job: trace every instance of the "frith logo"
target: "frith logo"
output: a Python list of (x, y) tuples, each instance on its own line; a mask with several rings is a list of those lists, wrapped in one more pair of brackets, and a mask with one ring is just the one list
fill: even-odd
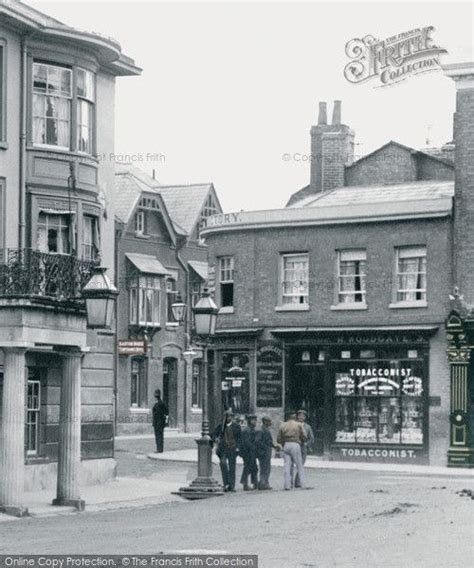
[(389, 86), (404, 80), (411, 76), (441, 69), (439, 55), (447, 52), (433, 43), (432, 34), (435, 27), (430, 26), (423, 28), (418, 28), (383, 40), (379, 40), (370, 35), (360, 38), (355, 38), (346, 43), (345, 50), (346, 54), (351, 60), (344, 69), (344, 74), (347, 80), (352, 83), (361, 83), (378, 77), (381, 83), (378, 87)]

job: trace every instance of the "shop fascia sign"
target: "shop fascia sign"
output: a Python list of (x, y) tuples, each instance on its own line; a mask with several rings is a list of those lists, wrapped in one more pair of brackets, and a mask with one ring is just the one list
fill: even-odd
[(147, 349), (147, 344), (146, 340), (130, 340), (118, 340), (118, 353), (121, 355), (142, 355), (146, 353)]

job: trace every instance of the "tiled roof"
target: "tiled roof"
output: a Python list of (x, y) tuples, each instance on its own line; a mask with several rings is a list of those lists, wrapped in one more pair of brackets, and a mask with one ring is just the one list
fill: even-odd
[(205, 200), (212, 187), (211, 183), (205, 184), (182, 185), (176, 186), (161, 186), (158, 190), (162, 197), (173, 221), (177, 223), (190, 235), (197, 221)]
[(343, 187), (309, 196), (291, 206), (292, 208), (311, 207), (323, 207), (365, 205), (369, 206), (376, 203), (387, 203), (388, 208), (390, 203), (399, 203), (405, 201), (435, 200), (454, 196), (454, 181), (436, 181), (432, 180), (389, 185), (351, 186)]
[(195, 226), (204, 203), (212, 187), (212, 183), (169, 186), (163, 186), (144, 171), (131, 164), (120, 163), (116, 165), (116, 179), (114, 195), (115, 211), (116, 215), (122, 222), (127, 223), (135, 207), (141, 192), (148, 192), (159, 193), (163, 200), (176, 232), (182, 235), (189, 235)]
[(133, 176), (127, 173), (119, 173), (121, 174), (116, 174), (115, 179), (113, 196), (113, 200), (115, 215), (120, 221), (126, 224), (134, 210), (142, 192), (142, 189)]

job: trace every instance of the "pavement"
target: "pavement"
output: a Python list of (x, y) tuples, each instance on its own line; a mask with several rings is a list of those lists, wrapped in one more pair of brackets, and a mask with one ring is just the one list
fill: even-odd
[[(93, 486), (82, 486), (81, 497), (86, 503), (86, 512), (94, 512), (147, 507), (182, 500), (177, 496), (173, 495), (180, 487), (185, 486), (194, 478), (196, 470), (197, 453), (195, 441), (197, 434), (182, 434), (168, 431), (165, 440), (166, 451), (160, 454), (154, 453), (154, 435), (130, 436), (116, 437), (117, 478), (109, 482)], [(318, 470), (377, 473), (382, 473), (414, 477), (427, 477), (465, 481), (474, 481), (474, 471), (441, 467), (327, 461), (320, 458), (309, 456), (305, 466), (309, 470)], [(24, 500), (31, 517), (45, 517), (79, 514), (73, 507), (56, 507), (51, 504), (56, 492), (52, 489), (42, 491), (27, 493)], [(8, 522), (18, 520), (11, 516), (0, 514), (0, 522)], [(283, 464), (282, 458), (273, 458), (272, 467), (281, 468)], [(213, 464), (218, 464), (217, 456), (213, 455)], [(219, 479), (219, 470), (215, 467), (214, 474)], [(238, 457), (238, 465), (242, 463)]]

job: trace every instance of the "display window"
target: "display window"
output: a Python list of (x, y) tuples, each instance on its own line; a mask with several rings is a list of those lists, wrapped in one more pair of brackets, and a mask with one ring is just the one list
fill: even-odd
[(244, 415), (249, 412), (249, 354), (240, 352), (234, 352), (230, 353), (221, 353), (221, 381), (222, 405), (224, 409), (232, 409), (235, 413)]
[(357, 360), (353, 359), (335, 362), (335, 442), (347, 443), (388, 444), (399, 444), (422, 445), (424, 441), (424, 393), (426, 381), (423, 359), (387, 359)]

